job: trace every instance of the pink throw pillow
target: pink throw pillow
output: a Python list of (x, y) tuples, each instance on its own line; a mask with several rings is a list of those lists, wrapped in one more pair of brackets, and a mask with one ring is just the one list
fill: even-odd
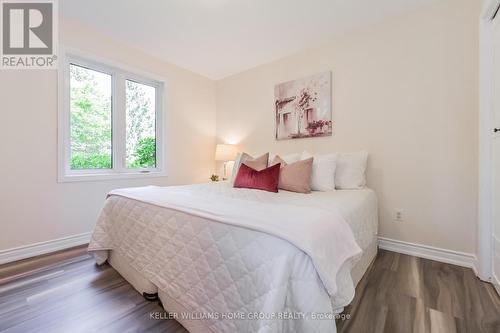
[(298, 161), (294, 163), (288, 164), (282, 159), (278, 156), (276, 156), (270, 165), (276, 165), (280, 164), (281, 168), (279, 180), (279, 188), (284, 190), (301, 193), (311, 193), (311, 180), (312, 172), (313, 158)]

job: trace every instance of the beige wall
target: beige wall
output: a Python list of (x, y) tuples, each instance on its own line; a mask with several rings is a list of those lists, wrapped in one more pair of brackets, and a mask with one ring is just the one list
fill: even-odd
[[(368, 150), (370, 154), (368, 182), (378, 193), (380, 204), (380, 234), (386, 237), (471, 253), (475, 252), (475, 241), (477, 217), (478, 31), (479, 2), (467, 0), (443, 0), (439, 5), (352, 32), (321, 46), (222, 80), (217, 83), (99, 35), (86, 28), (61, 22), (62, 44), (168, 78), (166, 130), (167, 141), (166, 152), (168, 177), (159, 178), (57, 184), (57, 76), (55, 71), (0, 71), (0, 250), (92, 231), (106, 192), (114, 188), (150, 184), (166, 185), (205, 181), (214, 169), (213, 157), (215, 140), (240, 144), (251, 153), (274, 151), (285, 153), (306, 150), (313, 152)], [(275, 84), (325, 70), (333, 71), (333, 115), (335, 124), (333, 137), (278, 142), (274, 140), (273, 89)], [(392, 218), (395, 208), (404, 210), (404, 223), (393, 222)]]
[(165, 77), (167, 81), (166, 151), (168, 177), (157, 178), (57, 184), (57, 71), (37, 70), (0, 71), (0, 178), (0, 250), (74, 235), (91, 231), (94, 225), (106, 193), (113, 188), (156, 184), (163, 185), (205, 181), (213, 171), (214, 165), (213, 159), (215, 138), (215, 85), (213, 81), (162, 61), (98, 35), (87, 29), (62, 22), (61, 30), (63, 43), (67, 46)]
[[(217, 140), (240, 144), (251, 153), (274, 151), (286, 153), (305, 150), (315, 152), (367, 150), (370, 154), (368, 177), (369, 186), (376, 190), (380, 204), (380, 236), (474, 254), (477, 217), (478, 131), (478, 25), (480, 2), (467, 0), (446, 0), (437, 5), (341, 36), (321, 47), (300, 53), (217, 82)], [(334, 133), (333, 137), (282, 141), (274, 141), (273, 90), (274, 84), (331, 69), (333, 71), (333, 103)], [(399, 223), (392, 221), (395, 208), (404, 210), (404, 222)]]

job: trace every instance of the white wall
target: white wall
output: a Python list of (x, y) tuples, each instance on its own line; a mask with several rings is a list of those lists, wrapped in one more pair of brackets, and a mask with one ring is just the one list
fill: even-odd
[[(213, 157), (215, 140), (240, 144), (252, 154), (266, 151), (289, 152), (308, 150), (312, 152), (367, 150), (371, 153), (368, 176), (369, 185), (378, 192), (380, 204), (380, 234), (386, 237), (471, 253), (475, 252), (477, 216), (478, 32), (479, 2), (466, 0), (443, 0), (441, 4), (340, 36), (321, 46), (222, 80), (217, 83), (99, 35), (85, 27), (61, 21), (62, 42), (67, 46), (166, 77), (168, 81), (167, 144), (166, 150), (168, 178), (70, 183), (57, 184), (57, 76), (55, 71), (0, 71), (0, 250), (91, 231), (107, 192), (113, 188), (151, 184), (167, 185), (205, 181), (214, 169)], [(334, 137), (279, 141), (274, 141), (273, 90), (275, 84), (319, 72), (333, 70)], [(405, 222), (397, 224), (391, 220), (395, 208), (403, 209)]]
[(57, 71), (39, 70), (23, 70), (0, 71), (0, 250), (61, 238), (91, 231), (107, 192), (113, 188), (156, 184), (160, 185), (188, 183), (206, 181), (214, 169), (215, 129), (215, 85), (213, 81), (147, 55), (139, 51), (117, 43), (81, 26), (61, 22), (62, 43), (67, 46), (165, 77), (167, 81), (168, 102), (166, 116), (166, 156), (168, 177), (158, 178), (57, 184)]
[[(380, 204), (380, 236), (474, 254), (477, 222), (478, 132), (478, 21), (481, 2), (466, 0), (445, 0), (437, 5), (338, 37), (324, 45), (236, 75), (217, 82), (217, 133), (219, 142), (240, 143), (243, 148), (252, 153), (272, 151), (285, 153), (306, 150), (314, 152), (366, 150), (370, 152), (368, 183), (378, 193)], [(334, 133), (333, 137), (282, 141), (274, 141), (274, 119), (273, 88), (275, 84), (315, 73), (331, 69), (333, 73), (333, 106)], [(398, 224), (392, 220), (395, 208), (404, 210), (404, 222)]]

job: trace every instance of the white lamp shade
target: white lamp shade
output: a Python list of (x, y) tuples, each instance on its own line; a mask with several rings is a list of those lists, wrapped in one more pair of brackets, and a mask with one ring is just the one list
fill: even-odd
[(233, 161), (235, 158), (238, 152), (237, 146), (228, 144), (217, 144), (216, 148), (215, 159), (217, 161)]

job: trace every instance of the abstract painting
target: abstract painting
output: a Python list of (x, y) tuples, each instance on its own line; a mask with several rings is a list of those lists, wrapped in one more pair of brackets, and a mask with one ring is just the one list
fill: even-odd
[(315, 137), (332, 136), (331, 86), (331, 71), (321, 73), (288, 82), (280, 83), (275, 86), (275, 137), (278, 140)]

